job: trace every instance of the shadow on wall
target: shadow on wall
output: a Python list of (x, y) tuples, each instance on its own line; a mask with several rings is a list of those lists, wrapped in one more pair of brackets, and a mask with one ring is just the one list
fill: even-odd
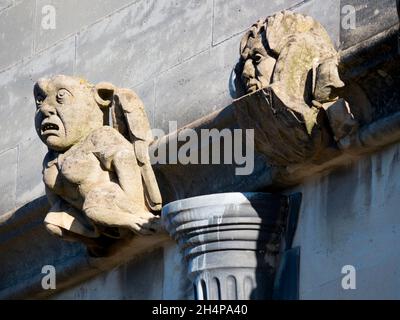
[(49, 205), (46, 197), (41, 197), (12, 212), (6, 219), (0, 221), (0, 261), (2, 261), (0, 272), (0, 299), (11, 299), (15, 298), (20, 299), (36, 297), (37, 294), (45, 296), (50, 295), (52, 290), (43, 290), (41, 283), (43, 277), (42, 268), (46, 265), (51, 265), (55, 267), (57, 271), (57, 290), (62, 282), (69, 279), (78, 270), (79, 266), (85, 266), (87, 262), (85, 248), (81, 245), (77, 243), (71, 243), (59, 240), (51, 236), (45, 229), (43, 220), (49, 208)]
[[(279, 250), (281, 243), (281, 238), (286, 216), (286, 197), (272, 194), (267, 194), (268, 198), (260, 203), (259, 198), (246, 196), (252, 207), (257, 213), (260, 219), (258, 238), (256, 241), (256, 249), (255, 253), (257, 262), (255, 270), (255, 286), (249, 295), (250, 300), (259, 300), (272, 299), (273, 293), (274, 281), (279, 254)], [(244, 288), (246, 292), (246, 285)]]
[(397, 8), (399, 19), (400, 21), (400, 0), (397, 0)]
[[(297, 300), (299, 296), (299, 281), (300, 251), (299, 247), (291, 248), (297, 225), (302, 196), (300, 192), (286, 196), (276, 194), (269, 194), (268, 203), (260, 203), (259, 199), (252, 197), (247, 197), (252, 207), (258, 214), (261, 220), (255, 252), (256, 256), (257, 264), (255, 271), (255, 286), (249, 295), (250, 300), (261, 300), (265, 299), (284, 300)], [(244, 289), (246, 292), (246, 285)]]

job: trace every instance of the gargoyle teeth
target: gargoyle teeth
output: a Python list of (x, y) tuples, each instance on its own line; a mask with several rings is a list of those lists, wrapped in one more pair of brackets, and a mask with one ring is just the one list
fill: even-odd
[(57, 130), (59, 129), (58, 125), (51, 123), (46, 123), (42, 125), (42, 131), (53, 130)]

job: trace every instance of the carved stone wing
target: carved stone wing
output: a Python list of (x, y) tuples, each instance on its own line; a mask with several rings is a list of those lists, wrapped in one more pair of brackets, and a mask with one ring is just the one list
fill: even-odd
[(148, 150), (148, 146), (152, 140), (151, 128), (142, 102), (138, 96), (131, 90), (127, 89), (117, 89), (114, 95), (114, 102), (111, 109), (112, 115), (113, 125), (120, 133), (124, 135), (126, 139), (132, 142), (141, 171), (147, 204), (153, 211), (160, 211), (162, 204), (162, 199), (154, 173), (151, 166)]

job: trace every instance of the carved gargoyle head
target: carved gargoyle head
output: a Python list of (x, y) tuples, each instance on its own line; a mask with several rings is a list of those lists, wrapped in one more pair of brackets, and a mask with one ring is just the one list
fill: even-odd
[(273, 71), (276, 61), (271, 54), (266, 37), (266, 23), (262, 19), (253, 24), (250, 29), (243, 37), (240, 44), (240, 60), (235, 70), (238, 79), (242, 86), (239, 90), (248, 93), (256, 91), (269, 85), (270, 84)]
[(288, 11), (283, 11), (259, 21), (252, 25), (248, 31), (243, 37), (240, 44), (240, 59), (235, 69), (236, 75), (236, 87), (239, 95), (251, 93), (266, 87), (273, 85), (282, 87), (280, 91), (285, 91), (286, 95), (293, 97), (304, 97), (307, 103), (311, 103), (311, 99), (322, 103), (334, 99), (334, 92), (336, 88), (344, 87), (344, 83), (340, 80), (338, 72), (338, 56), (327, 33), (317, 21), (308, 16)]
[(51, 207), (45, 219), (46, 229), (52, 234), (70, 241), (81, 241), (87, 245), (91, 254), (98, 256), (106, 254), (106, 249), (118, 239), (131, 238), (133, 233), (142, 234), (152, 234), (159, 229), (158, 218), (154, 215), (161, 209), (162, 199), (154, 173), (152, 169), (148, 152), (148, 146), (152, 139), (150, 127), (143, 104), (137, 95), (131, 90), (117, 87), (105, 82), (93, 85), (79, 78), (60, 75), (48, 79), (42, 78), (34, 85), (34, 93), (36, 104), (35, 124), (38, 135), (50, 149), (43, 162), (43, 180)]
[(42, 78), (38, 80), (34, 86), (34, 94), (37, 110), (35, 116), (35, 125), (37, 133), (43, 142), (51, 149), (59, 152), (63, 152), (67, 150), (73, 145), (85, 137), (93, 130), (104, 125), (104, 111), (111, 103), (113, 95), (113, 86), (103, 82), (95, 87), (83, 79), (61, 75), (58, 75), (50, 79)]
[(247, 106), (246, 101), (256, 101), (261, 107), (254, 106), (251, 112), (259, 112), (251, 115), (246, 114), (250, 109), (246, 107), (236, 109), (237, 117), (244, 127), (251, 128), (255, 125), (249, 119), (257, 118), (259, 134), (256, 134), (256, 148), (266, 155), (271, 163), (278, 166), (296, 165), (303, 162), (320, 162), (325, 151), (335, 146), (335, 142), (357, 129), (357, 124), (346, 101), (339, 98), (345, 84), (340, 79), (338, 66), (339, 56), (326, 30), (318, 21), (309, 16), (289, 11), (283, 11), (256, 22), (243, 37), (240, 44), (240, 59), (235, 69), (236, 75), (236, 89), (237, 97), (247, 94), (249, 96), (239, 99)]

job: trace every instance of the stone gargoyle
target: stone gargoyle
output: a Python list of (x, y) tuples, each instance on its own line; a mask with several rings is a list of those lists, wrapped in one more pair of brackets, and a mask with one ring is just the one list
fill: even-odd
[[(287, 166), (307, 162), (314, 163), (323, 162), (323, 153), (343, 137), (357, 130), (357, 124), (347, 102), (339, 97), (339, 93), (345, 85), (340, 79), (338, 69), (339, 57), (328, 34), (319, 22), (308, 16), (287, 11), (283, 11), (255, 23), (243, 37), (240, 44), (240, 59), (235, 69), (236, 75), (236, 86), (238, 95), (248, 95), (261, 92), (265, 101), (257, 106), (245, 106), (237, 108), (237, 118), (243, 128), (254, 127), (254, 123), (260, 124), (255, 128), (256, 148), (268, 157), (269, 162), (278, 166)], [(246, 99), (242, 99), (242, 104), (246, 105)]]
[(36, 102), (35, 126), (39, 136), (49, 149), (43, 163), (43, 180), (45, 184), (47, 196), (51, 207), (44, 221), (49, 232), (66, 240), (75, 240), (84, 242), (92, 253), (105, 244), (133, 233), (142, 234), (152, 234), (159, 226), (157, 213), (161, 208), (162, 201), (157, 182), (150, 163), (148, 147), (152, 139), (149, 123), (142, 102), (133, 91), (114, 87), (111, 83), (90, 84), (86, 81), (78, 78), (59, 75), (49, 79), (39, 79), (33, 88)]

